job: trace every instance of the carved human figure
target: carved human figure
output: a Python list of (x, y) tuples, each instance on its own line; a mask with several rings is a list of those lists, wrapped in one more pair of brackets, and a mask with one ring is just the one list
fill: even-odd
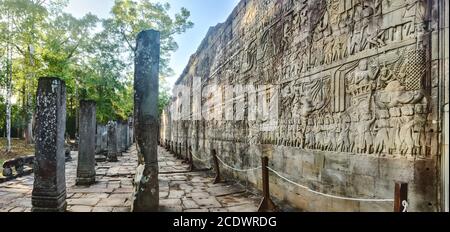
[(326, 64), (331, 64), (333, 60), (333, 47), (335, 44), (335, 38), (334, 40), (331, 36), (331, 39), (328, 39), (326, 44), (324, 48), (325, 57), (324, 62)]
[(352, 152), (357, 152), (357, 140), (360, 136), (357, 128), (359, 120), (359, 117), (357, 113), (355, 113), (355, 117), (354, 115), (351, 119), (350, 135), (350, 142), (349, 151)]
[(302, 96), (298, 99), (300, 100), (297, 102), (299, 109), (299, 114), (301, 118), (305, 118), (309, 117), (309, 116), (314, 110), (314, 108), (310, 99), (306, 96)]
[(363, 28), (364, 34), (364, 38), (366, 38), (366, 42), (367, 42), (364, 47), (368, 46), (369, 48), (376, 47), (381, 47), (386, 46), (386, 44), (383, 39), (384, 32), (385, 31), (378, 28), (379, 27), (377, 23), (375, 22), (367, 22), (367, 25)]
[(400, 139), (400, 145), (399, 149), (400, 153), (404, 156), (412, 156), (412, 154), (414, 147), (414, 126), (415, 122), (414, 117), (414, 112), (410, 109), (412, 109), (411, 106), (406, 106), (402, 107), (402, 124), (401, 124), (399, 133)]
[(324, 144), (324, 131), (323, 129), (324, 121), (321, 115), (317, 120), (316, 125), (313, 129), (313, 131), (315, 134), (315, 149), (319, 149), (318, 150), (322, 149), (322, 145)]
[(394, 76), (392, 71), (385, 63), (380, 70), (379, 79), (378, 77), (377, 85), (377, 89), (384, 89), (389, 81), (392, 80)]
[(359, 63), (359, 64), (356, 70), (354, 71), (353, 76), (353, 83), (358, 86), (361, 86), (368, 85), (370, 82), (375, 80), (379, 71), (378, 67), (375, 72), (374, 70), (368, 68), (368, 60), (366, 59), (362, 59)]
[[(415, 122), (413, 130), (414, 130), (413, 138), (414, 144), (414, 154), (418, 155), (420, 158), (424, 158), (426, 155), (427, 151), (426, 130), (426, 116), (425, 118), (426, 111), (418, 112), (416, 111)], [(424, 105), (415, 105), (420, 107), (424, 107)]]
[(349, 55), (353, 55), (355, 53), (360, 51), (361, 44), (363, 39), (363, 32), (361, 31), (353, 31), (348, 42), (347, 48)]
[(370, 113), (366, 113), (364, 114), (363, 114), (361, 119), (357, 126), (357, 129), (359, 136), (357, 140), (357, 152), (360, 153), (371, 153), (371, 151), (373, 147), (373, 143), (372, 126), (374, 123), (377, 117), (373, 117)]
[(324, 119), (323, 130), (322, 129), (323, 142), (321, 148), (323, 150), (328, 150), (330, 148), (331, 144), (330, 127), (330, 121), (329, 117), (327, 117)]
[(350, 149), (350, 140), (349, 136), (350, 130), (350, 124), (349, 122), (345, 122), (340, 125), (341, 126), (339, 135), (337, 141), (336, 150), (339, 151), (344, 152), (348, 152)]
[(382, 0), (364, 0), (366, 1), (362, 1), (363, 7), (363, 17), (369, 17), (374, 15), (378, 15), (380, 13)]
[(297, 147), (302, 148), (304, 148), (305, 140), (305, 134), (306, 128), (306, 124), (300, 124), (302, 125), (298, 125), (297, 130), (297, 134), (296, 138), (297, 142)]
[(390, 129), (389, 117), (389, 112), (386, 110), (379, 110), (378, 115), (379, 113), (379, 117), (375, 124), (375, 131), (376, 133), (374, 141), (374, 151), (375, 153), (384, 155), (388, 153), (388, 150), (391, 138), (389, 133)]
[[(347, 42), (347, 34), (342, 34), (335, 38), (334, 41), (332, 49), (332, 61), (341, 60), (346, 54), (347, 48), (345, 45)], [(345, 32), (340, 32), (343, 33), (347, 33)]]
[(406, 9), (405, 13), (403, 17), (406, 18), (414, 17), (414, 23), (418, 23), (424, 20), (425, 20), (426, 14), (426, 5), (425, 1), (421, 0), (406, 0)]
[(324, 51), (323, 53), (324, 47), (323, 40), (322, 40), (315, 42), (311, 49), (310, 56), (311, 57), (309, 61), (310, 61), (310, 65), (313, 67), (315, 67), (323, 64), (324, 58)]
[(304, 147), (308, 149), (313, 149), (313, 147), (315, 143), (315, 137), (313, 132), (312, 129), (314, 125), (314, 123), (312, 119), (309, 119), (307, 122), (307, 124), (305, 130), (305, 143)]
[(377, 104), (382, 107), (389, 110), (391, 118), (390, 120), (391, 128), (389, 133), (391, 142), (389, 148), (391, 154), (394, 151), (403, 155), (412, 154), (415, 146), (415, 142), (414, 125), (418, 122), (414, 116), (414, 108), (416, 104), (420, 103), (426, 106), (427, 105), (426, 98), (421, 90), (411, 91), (407, 91), (405, 87), (401, 85), (399, 81), (392, 81), (386, 86), (385, 90), (378, 95), (377, 100)]
[(336, 142), (336, 129), (334, 120), (331, 116), (327, 118), (327, 124), (325, 128), (326, 137), (327, 137), (324, 148), (324, 150), (331, 151), (335, 150)]

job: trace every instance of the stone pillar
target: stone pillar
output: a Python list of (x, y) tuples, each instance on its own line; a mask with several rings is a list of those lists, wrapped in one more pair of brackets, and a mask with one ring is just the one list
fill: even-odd
[(117, 121), (116, 124), (115, 128), (116, 132), (116, 144), (117, 148), (116, 148), (118, 153), (116, 154), (119, 156), (123, 155), (121, 153), (122, 149), (121, 142), (121, 138), (120, 133), (121, 135), (121, 130), (120, 121)]
[(95, 152), (96, 154), (100, 154), (101, 152), (101, 130), (100, 125), (96, 125), (95, 143)]
[(130, 129), (130, 143), (132, 146), (135, 142), (134, 131), (134, 119), (132, 118), (130, 118), (129, 131)]
[(37, 105), (35, 135), (36, 137), (34, 171), (34, 184), (32, 194), (32, 212), (64, 212), (67, 206), (66, 199), (65, 164), (64, 137), (66, 126), (66, 91), (65, 82), (57, 78), (50, 77), (46, 78), (40, 78), (37, 93)]
[(119, 154), (118, 145), (117, 126), (117, 123), (113, 121), (110, 121), (107, 126), (108, 128), (108, 152), (107, 157), (109, 162), (118, 162), (118, 158)]
[(76, 185), (90, 185), (95, 183), (95, 146), (96, 124), (96, 103), (93, 101), (80, 101), (80, 113), (79, 132), (80, 136), (79, 151)]
[(134, 200), (132, 208), (134, 212), (151, 212), (158, 211), (159, 207), (159, 194), (157, 144), (159, 123), (158, 116), (159, 75), (160, 39), (160, 32), (152, 30), (149, 30), (140, 32), (137, 38), (137, 43), (135, 55), (135, 110), (134, 114), (135, 120), (135, 135), (139, 148), (140, 163), (136, 173), (136, 177), (134, 183), (135, 187)]
[(121, 130), (121, 137), (122, 151), (125, 152), (128, 150), (127, 141), (127, 127), (128, 129), (126, 121), (122, 121), (120, 125), (122, 129)]
[(102, 152), (106, 152), (107, 154), (108, 146), (108, 130), (106, 126), (102, 125), (101, 128), (102, 135), (101, 137), (102, 139), (101, 144), (101, 148)]
[(130, 138), (129, 122), (129, 120), (128, 118), (125, 122), (125, 131), (126, 129), (125, 138), (126, 147), (127, 149), (131, 146), (129, 138)]

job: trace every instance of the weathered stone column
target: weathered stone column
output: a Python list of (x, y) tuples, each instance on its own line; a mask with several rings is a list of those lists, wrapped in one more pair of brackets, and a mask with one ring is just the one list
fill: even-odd
[(126, 121), (121, 121), (121, 125), (120, 123), (121, 129), (121, 138), (122, 152), (126, 152), (128, 150), (127, 141), (127, 127), (128, 129)]
[(95, 147), (96, 125), (96, 103), (93, 101), (80, 101), (80, 115), (79, 130), (80, 136), (79, 153), (77, 170), (77, 174), (76, 185), (90, 185), (95, 183)]
[(57, 78), (49, 77), (39, 79), (37, 94), (37, 99), (36, 126), (35, 130), (36, 136), (35, 153), (34, 174), (35, 176), (32, 194), (32, 212), (61, 212), (65, 211), (67, 206), (66, 199), (65, 164), (64, 137), (66, 126), (66, 91), (65, 82)]
[(129, 126), (130, 134), (130, 145), (133, 145), (135, 143), (134, 136), (134, 118), (130, 118)]
[(121, 130), (120, 121), (116, 121), (116, 128), (115, 126), (116, 133), (115, 131), (116, 135), (116, 139), (117, 151), (118, 152), (117, 155), (119, 156), (123, 155), (121, 153), (122, 149), (121, 142), (121, 138), (120, 133), (121, 135)]
[(136, 173), (134, 199), (132, 210), (136, 212), (141, 212), (158, 211), (159, 203), (158, 162), (157, 154), (158, 122), (159, 69), (160, 49), (160, 35), (159, 31), (150, 30), (144, 31), (138, 34), (135, 56), (135, 110), (134, 114), (135, 120), (135, 135), (139, 148), (138, 150), (141, 160)]
[(110, 121), (107, 126), (108, 128), (108, 155), (107, 153), (108, 161), (111, 162), (117, 162), (118, 160), (119, 152), (118, 147), (117, 124), (116, 122), (112, 121)]
[(96, 154), (100, 154), (101, 152), (101, 130), (100, 125), (96, 125), (96, 129), (95, 142), (95, 152)]

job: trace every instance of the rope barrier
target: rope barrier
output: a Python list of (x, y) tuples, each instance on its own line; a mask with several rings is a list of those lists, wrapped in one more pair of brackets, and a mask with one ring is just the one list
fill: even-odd
[[(394, 202), (394, 199), (378, 199), (358, 198), (344, 197), (327, 194), (323, 193), (313, 190), (306, 186), (297, 183), (289, 179), (281, 174), (277, 171), (269, 167), (267, 167), (268, 170), (272, 172), (280, 178), (294, 185), (302, 188), (310, 192), (327, 197), (337, 199), (354, 201), (369, 202)], [(244, 169), (239, 169), (231, 166), (227, 164), (218, 156), (216, 156), (218, 161), (223, 164), (226, 168), (239, 172), (248, 172), (258, 170), (262, 168), (262, 166), (254, 167), (256, 168)], [(193, 158), (194, 158), (199, 161), (204, 162), (211, 161), (212, 157), (206, 159), (202, 159), (196, 156), (192, 153), (191, 153)], [(405, 210), (407, 210), (408, 204), (409, 203), (405, 201), (401, 203), (403, 205)]]
[(206, 159), (202, 159), (196, 156), (191, 152), (192, 157), (197, 160), (202, 162), (206, 162), (211, 160), (212, 158), (211, 157)]
[(260, 169), (263, 167), (261, 166), (254, 168), (244, 170), (235, 168), (231, 166), (230, 166), (227, 164), (217, 156), (217, 159), (226, 167), (232, 170), (239, 172), (248, 172)]
[(267, 167), (268, 169), (282, 179), (292, 184), (305, 189), (310, 192), (327, 197), (344, 200), (358, 201), (369, 202), (392, 202), (395, 200), (393, 199), (370, 199), (356, 198), (344, 197), (336, 196), (319, 192), (313, 190), (308, 187), (301, 185), (285, 177), (278, 172), (269, 167)]

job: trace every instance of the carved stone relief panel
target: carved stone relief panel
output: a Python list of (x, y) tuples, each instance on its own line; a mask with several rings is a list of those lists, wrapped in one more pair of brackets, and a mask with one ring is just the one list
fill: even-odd
[[(426, 39), (428, 35), (426, 24), (426, 4), (420, 0), (401, 0), (397, 1), (381, 0), (285, 0), (250, 0), (240, 4), (231, 21), (217, 26), (209, 35), (195, 65), (200, 67), (195, 74), (209, 74), (201, 79), (204, 86), (215, 83), (219, 85), (233, 85), (233, 103), (223, 103), (225, 112), (215, 103), (205, 110), (211, 114), (233, 115), (240, 123), (208, 121), (203, 129), (214, 139), (230, 141), (241, 141), (251, 144), (270, 144), (316, 150), (371, 154), (377, 156), (428, 157), (430, 149), (427, 127), (429, 110), (429, 97), (427, 91)], [(274, 128), (262, 121), (255, 120), (248, 107), (260, 107), (252, 95), (239, 90), (237, 86), (251, 85), (271, 85), (279, 87), (279, 121)], [(224, 97), (228, 91), (210, 91), (202, 97), (202, 107), (219, 93)]]

